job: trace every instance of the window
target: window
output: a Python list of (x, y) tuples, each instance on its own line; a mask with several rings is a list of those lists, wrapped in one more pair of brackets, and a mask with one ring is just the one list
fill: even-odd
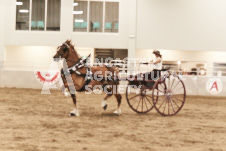
[(103, 14), (103, 2), (97, 2), (91, 1), (90, 4), (90, 12), (89, 10), (90, 14), (89, 12), (90, 20), (90, 25), (91, 23), (90, 30), (88, 31), (93, 32), (101, 32), (102, 30)]
[(73, 22), (73, 31), (78, 32), (107, 32), (109, 33), (114, 32), (118, 32), (119, 24), (119, 2), (116, 0), (115, 1), (111, 0), (95, 0), (74, 0), (73, 6), (74, 8), (73, 15), (74, 13)]
[(61, 8), (60, 10), (61, 4), (61, 0), (17, 0), (16, 5), (17, 5), (16, 24), (16, 30), (28, 30), (51, 31), (59, 31), (60, 29), (60, 14)]
[(105, 32), (118, 32), (118, 26), (119, 22), (118, 24), (119, 12), (119, 7), (118, 2), (106, 2), (105, 7)]
[(218, 63), (214, 62), (213, 65), (213, 71), (212, 69), (213, 73), (212, 75), (215, 76), (226, 76), (226, 63)]
[(45, 0), (33, 0), (32, 3), (32, 10), (31, 25), (31, 30), (44, 30), (45, 26)]
[(60, 29), (60, 23), (61, 7), (61, 0), (48, 0), (47, 7), (47, 30), (50, 31), (59, 31)]
[(87, 18), (88, 6), (88, 2), (86, 1), (75, 1), (74, 5), (73, 3), (74, 9), (73, 13), (74, 15), (74, 20), (73, 24), (74, 23), (73, 27), (74, 31), (81, 31), (86, 32), (87, 30)]
[(17, 16), (16, 14), (16, 30), (28, 30), (29, 28), (29, 23), (30, 7), (30, 0), (19, 0), (21, 1), (17, 1), (16, 6), (17, 10), (16, 11)]

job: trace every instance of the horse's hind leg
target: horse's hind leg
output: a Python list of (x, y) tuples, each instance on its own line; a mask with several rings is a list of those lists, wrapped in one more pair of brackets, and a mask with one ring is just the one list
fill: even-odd
[(72, 99), (75, 107), (75, 109), (70, 112), (69, 115), (70, 116), (80, 116), (78, 109), (76, 105), (76, 95), (75, 94), (71, 94)]
[(118, 91), (118, 85), (116, 85), (116, 89), (114, 93), (115, 98), (116, 97), (118, 105), (118, 109), (114, 111), (114, 113), (120, 115), (121, 113), (121, 106), (120, 108), (121, 104), (121, 101), (122, 97), (120, 93)]
[(107, 108), (107, 99), (113, 95), (114, 94), (116, 98), (118, 103), (118, 107), (117, 110), (114, 111), (114, 113), (120, 115), (121, 113), (121, 108), (120, 108), (122, 96), (121, 95), (118, 91), (118, 84), (114, 85), (110, 85), (113, 87), (109, 88), (103, 90), (107, 91), (104, 93), (107, 93), (107, 95), (102, 102), (102, 106), (104, 109), (105, 111)]
[(112, 89), (108, 88), (107, 87), (107, 92), (104, 92), (108, 94), (107, 95), (102, 101), (102, 106), (105, 111), (107, 108), (107, 99), (112, 96)]
[(118, 104), (118, 109), (114, 111), (114, 113), (120, 115), (121, 113), (121, 106), (120, 108), (121, 102), (121, 98), (122, 98), (121, 94), (114, 94), (117, 100)]

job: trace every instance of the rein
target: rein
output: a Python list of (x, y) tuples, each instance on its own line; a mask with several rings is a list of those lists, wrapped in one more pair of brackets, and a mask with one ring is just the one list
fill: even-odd
[[(86, 62), (86, 60), (90, 57), (91, 54), (89, 54), (89, 55), (86, 59), (82, 59), (82, 57), (79, 58), (78, 61), (73, 60), (66, 58), (65, 57), (66, 61), (75, 62), (74, 66), (73, 64), (69, 69), (69, 67), (65, 69), (62, 70), (66, 73), (76, 72), (75, 73), (82, 76), (87, 76), (88, 73), (88, 75), (92, 74), (90, 67), (87, 66), (86, 65), (87, 60)], [(86, 74), (83, 74), (77, 70), (83, 67), (85, 67), (85, 65), (87, 69), (87, 70)], [(66, 43), (62, 43), (62, 47), (64, 44), (70, 51), (70, 45), (69, 45), (65, 42)], [(74, 48), (73, 51), (75, 52)]]
[(83, 60), (81, 58), (83, 57), (79, 58), (78, 61), (73, 60), (65, 58), (67, 62), (68, 61), (71, 62), (75, 62), (75, 64), (73, 66), (78, 63), (81, 61), (79, 60)]
[(80, 57), (78, 61), (70, 60), (77, 63), (74, 64), (74, 65), (69, 68), (63, 70), (66, 70), (66, 72), (75, 72), (76, 74), (85, 76), (86, 74), (83, 74), (77, 70), (79, 69), (86, 66), (87, 70), (87, 74), (88, 73), (88, 69), (90, 74), (90, 66), (89, 68), (86, 64), (87, 60), (90, 56), (90, 54), (86, 59), (81, 59)]

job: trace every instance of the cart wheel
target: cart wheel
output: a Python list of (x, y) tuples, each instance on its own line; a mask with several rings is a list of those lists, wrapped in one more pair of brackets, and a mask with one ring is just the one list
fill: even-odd
[(126, 98), (129, 105), (131, 109), (138, 113), (146, 113), (150, 111), (154, 106), (153, 107), (152, 96), (152, 91), (150, 89), (146, 89), (141, 83), (139, 86), (133, 85), (128, 84), (126, 91)]
[(176, 114), (180, 111), (183, 106), (185, 102), (186, 96), (186, 92), (184, 84), (182, 80), (175, 74), (170, 74), (162, 76), (159, 80), (157, 80), (153, 88), (152, 99), (153, 97), (153, 102), (154, 106), (158, 113), (165, 116), (171, 116)]

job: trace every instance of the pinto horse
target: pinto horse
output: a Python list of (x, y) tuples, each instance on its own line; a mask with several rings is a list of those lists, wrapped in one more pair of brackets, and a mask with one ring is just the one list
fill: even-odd
[[(53, 57), (56, 62), (60, 59), (58, 58), (64, 58), (63, 69), (61, 70), (61, 74), (62, 80), (64, 84), (63, 88), (67, 88), (71, 95), (74, 105), (75, 108), (69, 114), (69, 116), (79, 116), (79, 113), (78, 108), (76, 102), (76, 97), (75, 92), (78, 91), (84, 91), (91, 90), (102, 87), (102, 88), (108, 92), (104, 92), (108, 95), (102, 100), (102, 106), (105, 111), (107, 108), (107, 99), (113, 95), (116, 97), (118, 105), (116, 111), (115, 109), (114, 113), (120, 115), (121, 113), (120, 104), (121, 106), (121, 99), (122, 97), (118, 90), (119, 81), (117, 80), (112, 79), (113, 75), (118, 74), (119, 70), (115, 67), (110, 67), (105, 65), (99, 66), (87, 66), (86, 60), (82, 60), (80, 56), (75, 49), (70, 40), (65, 41), (62, 45), (58, 47), (57, 53)], [(105, 77), (108, 76), (107, 81)], [(93, 78), (95, 77), (100, 77), (98, 78)]]

